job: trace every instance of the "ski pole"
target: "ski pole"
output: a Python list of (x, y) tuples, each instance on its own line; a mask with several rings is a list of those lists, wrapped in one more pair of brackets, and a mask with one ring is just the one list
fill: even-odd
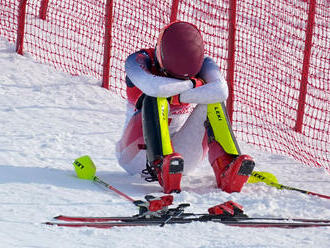
[(90, 157), (86, 155), (76, 159), (73, 163), (78, 178), (91, 180), (109, 189), (128, 200), (132, 202), (135, 202), (135, 200), (117, 189), (104, 181), (95, 175), (96, 173), (96, 167)]
[(285, 189), (295, 191), (306, 194), (310, 195), (314, 195), (322, 198), (329, 199), (330, 199), (330, 196), (325, 195), (309, 191), (296, 188), (288, 186), (281, 184), (278, 183), (276, 177), (270, 173), (266, 172), (261, 172), (253, 171), (251, 175), (252, 178), (247, 182), (252, 183), (263, 182), (270, 186), (275, 187), (279, 189)]
[(124, 193), (120, 191), (114, 187), (105, 182), (98, 177), (96, 175), (93, 180), (98, 183), (113, 191), (119, 195), (123, 197), (132, 202), (135, 202), (135, 200)]

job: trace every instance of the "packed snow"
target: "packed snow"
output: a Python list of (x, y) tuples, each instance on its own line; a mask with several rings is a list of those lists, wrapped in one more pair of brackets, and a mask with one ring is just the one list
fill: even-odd
[[(102, 179), (134, 199), (142, 199), (146, 194), (163, 195), (157, 182), (147, 183), (139, 176), (129, 176), (117, 163), (115, 153), (115, 142), (120, 139), (125, 118), (126, 101), (100, 86), (100, 82), (88, 77), (75, 77), (58, 71), (46, 65), (37, 63), (27, 53), (23, 56), (17, 55), (13, 44), (0, 37), (0, 201), (0, 247), (172, 247), (208, 247), (330, 247), (330, 227), (294, 229), (264, 229), (230, 227), (214, 223), (196, 223), (181, 225), (166, 225), (162, 227), (119, 227), (108, 229), (56, 227), (41, 224), (60, 214), (84, 216), (129, 216), (137, 213), (137, 208), (130, 202), (111, 191), (103, 188), (90, 181), (77, 178), (72, 163), (78, 156), (89, 155), (97, 166), (96, 174)], [(330, 219), (330, 200), (293, 191), (275, 189), (262, 183), (245, 185), (241, 193), (228, 194), (216, 188), (215, 180), (210, 165), (205, 161), (193, 174), (182, 177), (182, 193), (174, 195), (174, 204), (189, 202), (191, 205), (186, 212), (206, 213), (209, 207), (231, 200), (243, 205), (248, 216), (260, 217), (274, 216)], [(330, 195), (330, 179), (328, 173), (321, 169), (306, 166), (282, 155), (265, 153), (259, 149), (240, 142), (241, 149), (255, 158), (257, 171), (267, 171), (276, 175), (279, 183), (323, 194)]]

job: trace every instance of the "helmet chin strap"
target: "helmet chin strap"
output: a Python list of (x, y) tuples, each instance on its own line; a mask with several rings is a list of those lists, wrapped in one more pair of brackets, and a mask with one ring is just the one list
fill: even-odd
[(166, 73), (166, 71), (161, 65), (158, 59), (157, 54), (157, 44), (154, 51), (154, 61), (155, 65), (160, 71), (161, 72), (165, 74), (165, 75), (169, 75)]
[(165, 76), (170, 77), (174, 77), (172, 76), (167, 72), (165, 68), (163, 68), (159, 62), (157, 55), (157, 46), (156, 44), (155, 51), (155, 57), (154, 55), (155, 60), (154, 58), (155, 65), (161, 73)]

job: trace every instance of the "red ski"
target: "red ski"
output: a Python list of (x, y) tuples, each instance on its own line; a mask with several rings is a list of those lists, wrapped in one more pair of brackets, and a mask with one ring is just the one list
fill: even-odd
[[(54, 219), (63, 221), (74, 222), (98, 222), (117, 221), (138, 220), (140, 219), (137, 217), (118, 217), (120, 216), (114, 217), (99, 217), (85, 216), (87, 217), (79, 216), (72, 216), (60, 215), (55, 217), (54, 218)], [(292, 218), (286, 217), (288, 218), (276, 217), (235, 217), (235, 221), (236, 220), (244, 221), (243, 220), (249, 221), (253, 220), (266, 221), (290, 221), (301, 222), (322, 223), (330, 223), (330, 219), (318, 219), (296, 218)], [(204, 216), (207, 214), (193, 214), (185, 213), (181, 215), (182, 217), (191, 216)]]
[[(301, 222), (276, 222), (260, 221), (256, 222), (252, 221), (229, 221), (215, 220), (211, 220), (211, 222), (216, 223), (220, 223), (229, 226), (241, 227), (260, 228), (297, 228), (320, 227), (326, 227), (330, 226), (330, 223), (323, 223)], [(104, 228), (121, 227), (144, 226), (162, 226), (164, 222), (163, 220), (146, 220), (142, 221), (137, 219), (136, 221), (127, 221), (129, 222), (121, 221), (99, 222), (47, 222), (43, 224), (65, 227), (83, 227)], [(185, 219), (173, 219), (165, 223), (167, 224), (187, 224), (193, 222), (197, 220)]]

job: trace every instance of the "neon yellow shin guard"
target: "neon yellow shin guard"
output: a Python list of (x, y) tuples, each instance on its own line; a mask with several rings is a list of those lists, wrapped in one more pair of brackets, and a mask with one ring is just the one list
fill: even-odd
[(147, 147), (147, 159), (151, 162), (162, 157), (173, 153), (173, 150), (170, 137), (168, 125), (168, 108), (169, 110), (168, 102), (166, 98), (145, 96), (143, 102), (142, 111), (142, 115), (143, 131), (145, 143)]
[(157, 100), (158, 111), (159, 117), (159, 122), (161, 134), (162, 145), (162, 149), (163, 155), (168, 155), (173, 153), (173, 150), (170, 137), (168, 125), (168, 110), (169, 112), (168, 102), (166, 98), (162, 98), (158, 97)]
[(241, 153), (235, 137), (233, 133), (226, 109), (225, 104), (223, 103), (216, 103), (212, 104), (207, 104), (207, 116), (213, 132), (214, 138), (222, 147), (226, 153), (234, 155), (238, 155)]

